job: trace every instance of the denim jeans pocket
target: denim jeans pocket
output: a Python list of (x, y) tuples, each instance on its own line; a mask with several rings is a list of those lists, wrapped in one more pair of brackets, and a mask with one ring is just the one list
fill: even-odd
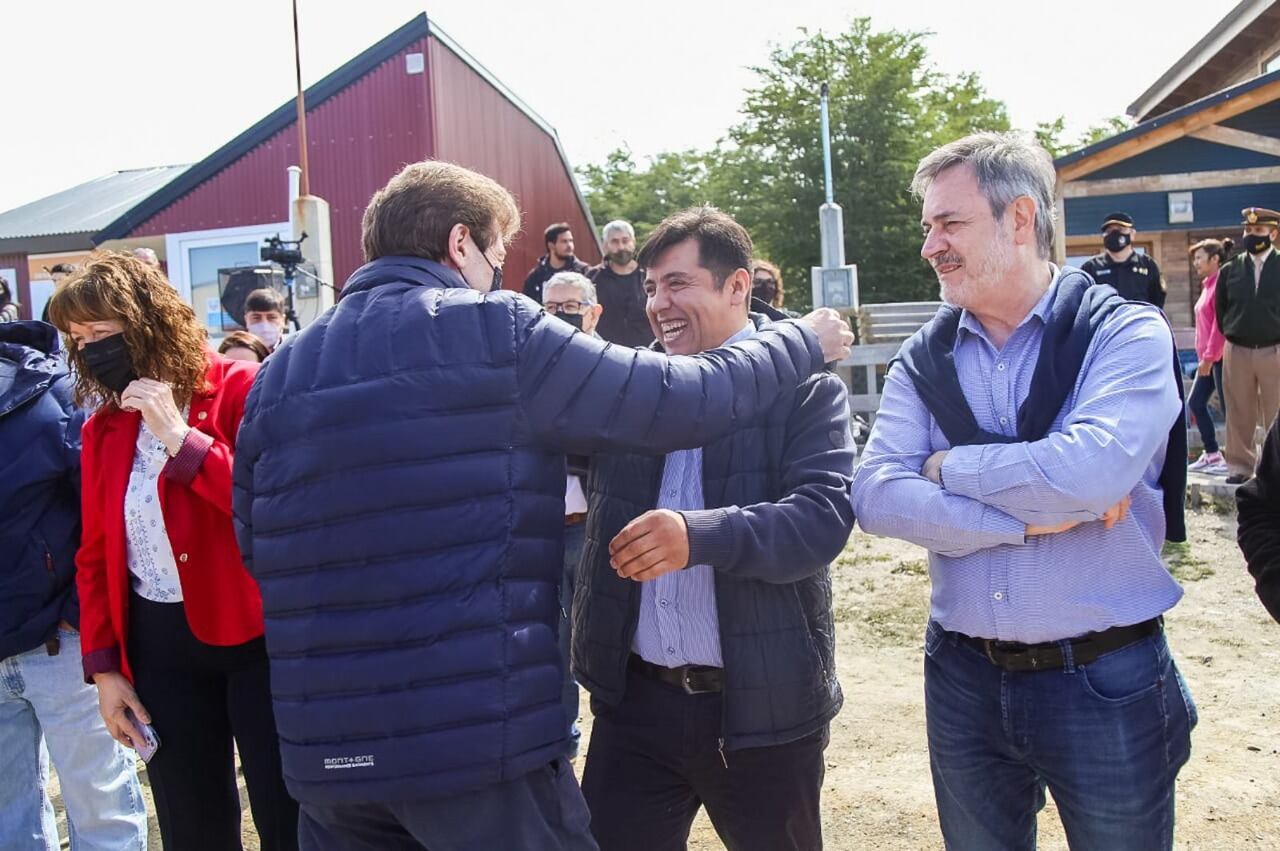
[(1194, 729), (1198, 722), (1198, 710), (1184, 678), (1175, 663), (1172, 667), (1175, 679), (1178, 686), (1178, 691), (1186, 708), (1189, 724), (1189, 729)]
[(926, 630), (925, 635), (924, 649), (927, 656), (933, 657), (941, 646), (946, 636), (945, 631), (934, 620), (929, 620)]
[(1156, 694), (1160, 689), (1162, 673), (1161, 655), (1153, 639), (1143, 639), (1127, 646), (1103, 655), (1087, 665), (1078, 668), (1077, 673), (1084, 691), (1092, 697), (1109, 704), (1127, 704), (1136, 702)]

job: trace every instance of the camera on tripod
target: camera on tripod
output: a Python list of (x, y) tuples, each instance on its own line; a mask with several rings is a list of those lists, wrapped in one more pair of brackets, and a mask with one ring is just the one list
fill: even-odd
[(297, 267), (304, 262), (301, 244), (308, 237), (305, 231), (298, 240), (284, 240), (278, 234), (267, 239), (260, 252), (262, 261), (276, 263), (284, 268), (286, 278), (292, 279)]

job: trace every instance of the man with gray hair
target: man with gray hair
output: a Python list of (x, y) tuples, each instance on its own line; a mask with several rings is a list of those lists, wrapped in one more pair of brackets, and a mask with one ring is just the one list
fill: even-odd
[(887, 374), (881, 407), (850, 492), (857, 517), (865, 531), (908, 540), (930, 550), (931, 614), (925, 638), (925, 699), (931, 765), (942, 831), (947, 848), (1033, 849), (1045, 788), (1053, 791), (1072, 849), (1171, 849), (1175, 777), (1188, 758), (1196, 711), (1164, 638), (1163, 615), (1183, 594), (1160, 560), (1163, 539), (1182, 539), (1182, 486), (1176, 483), (1186, 455), (1174, 445), (1185, 432), (1170, 329), (1157, 307), (1126, 302), (1079, 270), (1051, 264), (1054, 169), (1044, 150), (1014, 134), (981, 133), (939, 148), (919, 163), (912, 189), (923, 199), (923, 256), (936, 270), (946, 306), (903, 348)]
[[(559, 644), (565, 667), (565, 675), (562, 694), (571, 742), (571, 759), (578, 755), (581, 735), (577, 723), (579, 704), (578, 688), (570, 670), (570, 655), (572, 624), (572, 611), (575, 573), (584, 548), (588, 505), (584, 489), (590, 463), (589, 456), (571, 454), (566, 456), (567, 463), (563, 568), (560, 590), (561, 621), (559, 635)], [(594, 283), (578, 272), (560, 272), (551, 277), (543, 287), (543, 306), (546, 311), (584, 333), (598, 337), (596, 330), (602, 313)]]
[(608, 341), (630, 347), (650, 346), (654, 339), (645, 310), (646, 298), (643, 287), (644, 271), (635, 259), (636, 253), (635, 233), (631, 224), (621, 220), (614, 220), (605, 225), (602, 234), (606, 257), (602, 263), (588, 270), (586, 274), (595, 283), (603, 310), (598, 326), (598, 335)]

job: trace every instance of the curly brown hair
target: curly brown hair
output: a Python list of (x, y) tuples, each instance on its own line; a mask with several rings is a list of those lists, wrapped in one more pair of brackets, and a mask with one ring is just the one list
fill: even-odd
[(207, 336), (192, 307), (185, 302), (159, 269), (123, 253), (106, 251), (94, 254), (80, 271), (60, 283), (49, 303), (49, 320), (66, 336), (66, 347), (76, 374), (75, 401), (82, 406), (98, 400), (111, 405), (119, 404), (119, 396), (94, 380), (84, 362), (81, 348), (70, 338), (70, 324), (117, 320), (123, 324), (123, 335), (137, 375), (170, 384), (178, 407), (185, 406), (195, 393), (206, 388)]

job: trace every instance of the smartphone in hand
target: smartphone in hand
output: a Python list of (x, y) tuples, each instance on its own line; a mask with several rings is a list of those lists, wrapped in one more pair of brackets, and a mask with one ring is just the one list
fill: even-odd
[(126, 715), (137, 734), (131, 737), (135, 750), (145, 763), (149, 763), (159, 748), (161, 743), (158, 735), (151, 725), (140, 722), (131, 709), (126, 709)]

